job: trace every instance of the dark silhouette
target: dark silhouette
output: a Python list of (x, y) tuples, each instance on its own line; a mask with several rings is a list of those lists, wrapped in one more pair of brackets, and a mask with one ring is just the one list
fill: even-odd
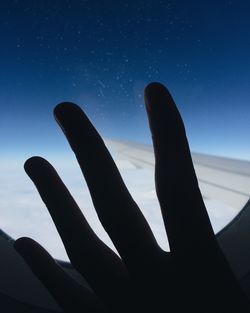
[(155, 177), (156, 189), (170, 245), (171, 252), (165, 252), (158, 245), (147, 222), (129, 193), (102, 139), (83, 111), (77, 105), (70, 103), (61, 103), (54, 110), (55, 117), (67, 138), (75, 154), (88, 185), (95, 208), (102, 224), (112, 240), (120, 256), (118, 256), (99, 239), (90, 227), (76, 203), (52, 166), (45, 160), (39, 157), (33, 157), (25, 162), (25, 170), (35, 184), (53, 219), (72, 264), (86, 279), (92, 289), (84, 288), (70, 278), (49, 254), (34, 240), (27, 238), (20, 238), (15, 243), (15, 248), (24, 258), (34, 273), (46, 287), (65, 312), (223, 312), (249, 312), (249, 301), (242, 291), (216, 241), (197, 182), (182, 119), (168, 90), (159, 83), (151, 83), (145, 89), (145, 100), (153, 142), (156, 162), (155, 169)]

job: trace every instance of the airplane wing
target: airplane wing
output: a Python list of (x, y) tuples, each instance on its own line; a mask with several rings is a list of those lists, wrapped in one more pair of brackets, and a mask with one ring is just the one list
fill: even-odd
[[(211, 203), (208, 201), (215, 201), (214, 204), (223, 204), (234, 209), (238, 213), (235, 217), (228, 225), (218, 232), (216, 236), (221, 247), (236, 276), (250, 299), (250, 201), (250, 162), (196, 153), (192, 153), (192, 156), (201, 191), (206, 204)], [(0, 264), (1, 277), (0, 284), (0, 302), (2, 306), (8, 308), (8, 312), (60, 312), (59, 308), (47, 291), (33, 274), (22, 259), (13, 248), (13, 240), (7, 234), (0, 230), (0, 249), (1, 253)], [(117, 157), (128, 161), (138, 168), (148, 168), (153, 169), (154, 165), (154, 158), (152, 146), (125, 141), (105, 139), (105, 142), (108, 147)], [(76, 279), (81, 284), (87, 286), (86, 281), (71, 267), (70, 263), (66, 262), (58, 261), (68, 273)]]
[[(202, 195), (205, 200), (210, 200), (215, 199), (228, 206), (233, 208), (238, 211), (242, 209), (250, 197), (250, 162), (222, 157), (203, 154), (199, 153), (192, 153), (192, 157), (195, 169)], [(105, 139), (105, 144), (112, 149), (119, 157), (128, 160), (138, 168), (148, 168), (152, 169), (154, 166), (154, 160), (153, 147), (150, 145), (142, 144), (126, 141)]]

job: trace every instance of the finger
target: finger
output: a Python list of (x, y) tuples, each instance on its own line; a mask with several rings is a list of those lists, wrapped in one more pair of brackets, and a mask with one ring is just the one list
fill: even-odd
[(36, 242), (29, 238), (20, 238), (14, 242), (14, 247), (17, 251), (24, 259), (34, 274), (48, 290), (58, 304), (63, 310), (65, 312), (71, 313), (90, 312), (104, 312), (102, 305), (94, 293), (90, 289), (79, 284), (65, 272), (61, 266), (49, 255), (49, 253)]
[(150, 262), (159, 248), (148, 224), (143, 215), (129, 193), (112, 158), (104, 144), (102, 139), (83, 111), (77, 105), (70, 103), (61, 103), (55, 109), (55, 116), (57, 121), (63, 130), (76, 156), (89, 188), (94, 205), (100, 220), (105, 229), (110, 236), (119, 253), (129, 269), (136, 268), (137, 271), (146, 262)]
[(95, 292), (103, 301), (109, 302), (114, 302), (110, 295), (115, 295), (118, 299), (123, 292), (123, 286), (127, 278), (126, 270), (120, 258), (108, 247), (99, 239), (89, 225), (81, 211), (66, 187), (63, 183), (51, 164), (44, 159), (39, 157), (34, 157), (26, 161), (25, 166), (25, 170), (36, 186), (41, 197), (48, 209), (66, 249), (68, 255), (73, 265), (84, 277)]
[(162, 212), (163, 217), (169, 240), (171, 251), (178, 252), (196, 250), (198, 246), (201, 248), (214, 241), (213, 231), (208, 216), (199, 188), (193, 165), (183, 122), (179, 112), (170, 94), (166, 88), (159, 83), (151, 83), (145, 89), (145, 102), (148, 115), (154, 148), (155, 158), (155, 171), (156, 189)]

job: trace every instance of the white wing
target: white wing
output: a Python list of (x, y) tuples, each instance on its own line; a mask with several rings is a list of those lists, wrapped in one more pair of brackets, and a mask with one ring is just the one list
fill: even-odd
[[(209, 155), (198, 153), (192, 153), (192, 157), (202, 195), (205, 200), (217, 200), (224, 204), (237, 210), (241, 210), (250, 197), (250, 162), (248, 161), (237, 160), (228, 158)], [(152, 146), (144, 144), (138, 144), (133, 142), (107, 139), (105, 141), (106, 145), (117, 153), (120, 158), (127, 159), (137, 167), (154, 168), (154, 155)]]

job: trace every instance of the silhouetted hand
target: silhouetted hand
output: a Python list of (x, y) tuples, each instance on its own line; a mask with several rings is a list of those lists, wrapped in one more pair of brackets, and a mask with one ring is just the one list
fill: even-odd
[(145, 88), (145, 100), (153, 141), (155, 156), (155, 177), (156, 189), (170, 245), (170, 252), (163, 251), (158, 245), (147, 222), (129, 193), (114, 162), (104, 144), (102, 139), (81, 109), (73, 103), (61, 103), (55, 109), (54, 114), (75, 153), (87, 183), (99, 219), (112, 240), (120, 256), (118, 256), (99, 239), (90, 227), (76, 203), (52, 166), (45, 160), (39, 157), (34, 157), (25, 162), (25, 170), (35, 184), (53, 219), (74, 268), (82, 274), (92, 289), (83, 288), (66, 275), (64, 271), (42, 247), (29, 238), (21, 238), (16, 241), (15, 247), (24, 258), (33, 271), (50, 292), (65, 312), (221, 312), (248, 312), (249, 305), (216, 241), (198, 185), (192, 162), (183, 122), (171, 96), (166, 88), (158, 83), (152, 83)]

